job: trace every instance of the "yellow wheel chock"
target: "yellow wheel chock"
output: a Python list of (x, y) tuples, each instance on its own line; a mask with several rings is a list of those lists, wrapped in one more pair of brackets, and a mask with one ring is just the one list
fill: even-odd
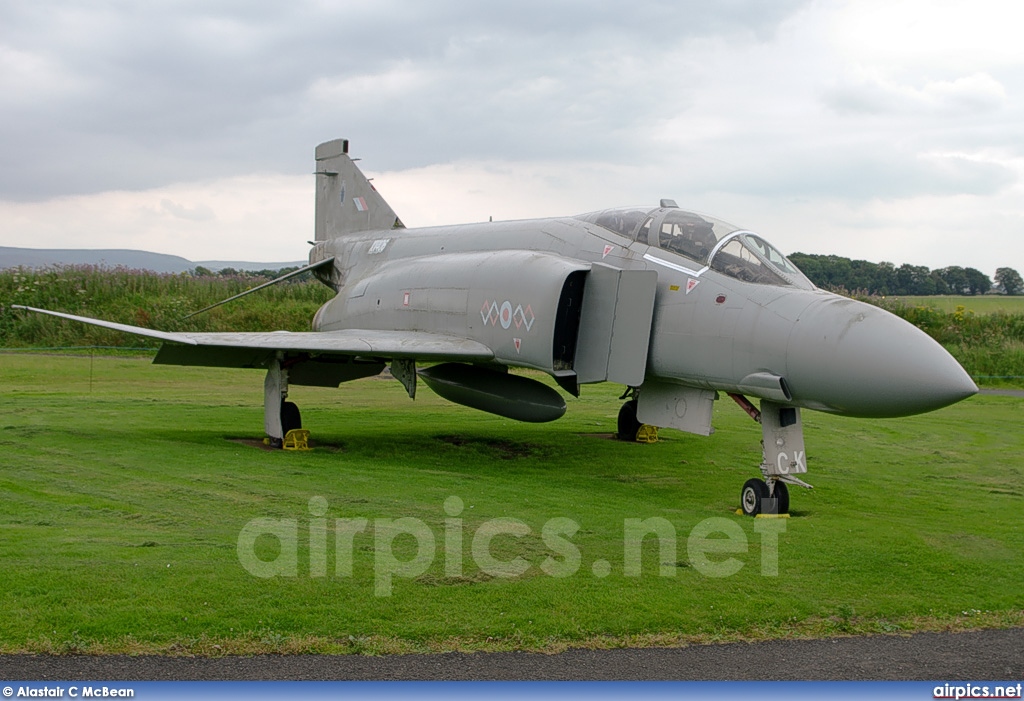
[(658, 441), (658, 426), (643, 424), (639, 429), (636, 436), (636, 442), (643, 443), (654, 443)]
[(307, 429), (292, 429), (286, 433), (283, 440), (282, 446), (283, 450), (306, 451), (310, 450), (308, 443), (311, 432)]

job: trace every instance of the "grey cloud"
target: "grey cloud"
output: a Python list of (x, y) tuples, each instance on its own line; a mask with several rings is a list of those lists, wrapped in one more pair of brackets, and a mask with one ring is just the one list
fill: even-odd
[(974, 73), (943, 80), (933, 80), (922, 81), (918, 84), (909, 83), (883, 82), (877, 79), (852, 81), (839, 84), (823, 91), (821, 99), (826, 106), (840, 114), (892, 114), (896, 115), (916, 113), (924, 114), (959, 113), (975, 115), (994, 112), (1006, 102), (1007, 91), (1000, 82), (987, 73)]
[[(61, 74), (38, 98), (1, 101), (0, 197), (26, 199), (118, 188), (143, 188), (171, 182), (262, 170), (307, 172), (312, 148), (321, 139), (347, 135), (375, 154), (375, 167), (383, 169), (474, 157), (641, 157), (649, 147), (645, 130), (663, 111), (687, 104), (685, 75), (658, 63), (675, 45), (698, 36), (728, 35), (739, 41), (766, 40), (803, 2), (760, 3), (755, 0), (614, 3), (525, 1), (516, 3), (434, 2), (327, 3), (179, 2), (81, 4), (13, 1), (0, 7), (0, 47), (38, 57)], [(340, 95), (334, 102), (313, 99), (311, 88), (318, 83), (382, 74), (404, 64), (417, 68), (424, 82), (386, 100), (374, 100), (372, 81), (366, 94)]]
[(922, 156), (881, 141), (850, 146), (812, 147), (767, 152), (761, 151), (756, 159), (745, 158), (741, 153), (723, 161), (721, 168), (702, 171), (698, 177), (688, 178), (684, 184), (693, 191), (702, 192), (719, 190), (766, 197), (831, 198), (859, 201), (962, 194), (992, 195), (1017, 182), (1018, 176), (1014, 171), (998, 163), (980, 161), (956, 156)]

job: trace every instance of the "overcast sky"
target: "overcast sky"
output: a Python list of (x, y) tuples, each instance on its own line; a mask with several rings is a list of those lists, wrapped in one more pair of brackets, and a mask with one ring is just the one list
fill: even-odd
[(673, 198), (683, 206), (756, 230), (786, 252), (831, 253), (874, 261), (978, 268), (990, 276), (1002, 265), (1024, 270), (1024, 7), (1006, 0), (821, 0), (734, 0), (481, 2), (372, 0), (367, 2), (218, 0), (64, 2), (4, 0), (0, 13), (0, 246), (134, 248), (203, 259), (304, 260), (313, 231), (313, 149), (318, 142), (344, 136), (381, 193), (409, 226), (562, 215)]

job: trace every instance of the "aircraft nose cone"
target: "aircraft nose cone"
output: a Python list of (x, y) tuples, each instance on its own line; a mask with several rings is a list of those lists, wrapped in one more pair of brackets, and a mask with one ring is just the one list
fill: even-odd
[(861, 302), (834, 296), (812, 305), (800, 317), (790, 338), (788, 382), (795, 400), (822, 404), (820, 408), (852, 416), (873, 417), (905, 416), (935, 410), (971, 396), (979, 390), (968, 374), (944, 348), (919, 329), (890, 313)]

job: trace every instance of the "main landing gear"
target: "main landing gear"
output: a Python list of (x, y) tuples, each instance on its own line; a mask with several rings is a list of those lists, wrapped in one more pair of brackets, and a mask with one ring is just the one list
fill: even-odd
[(623, 404), (618, 413), (617, 426), (617, 439), (625, 441), (636, 441), (638, 433), (642, 425), (637, 416), (638, 400), (634, 398)]
[(269, 364), (264, 386), (265, 431), (271, 446), (278, 448), (283, 447), (285, 438), (291, 430), (301, 429), (302, 425), (300, 411), (294, 403), (287, 401), (288, 389), (288, 369), (282, 366), (280, 358), (276, 358)]
[(638, 417), (638, 408), (639, 402), (637, 390), (633, 388), (628, 388), (620, 399), (631, 398), (621, 407), (618, 415), (616, 437), (620, 440), (630, 442), (653, 443), (658, 441), (658, 426), (642, 423)]
[(281, 406), (281, 422), (283, 435), (287, 435), (289, 431), (302, 428), (301, 414), (296, 404), (288, 401), (282, 401)]

